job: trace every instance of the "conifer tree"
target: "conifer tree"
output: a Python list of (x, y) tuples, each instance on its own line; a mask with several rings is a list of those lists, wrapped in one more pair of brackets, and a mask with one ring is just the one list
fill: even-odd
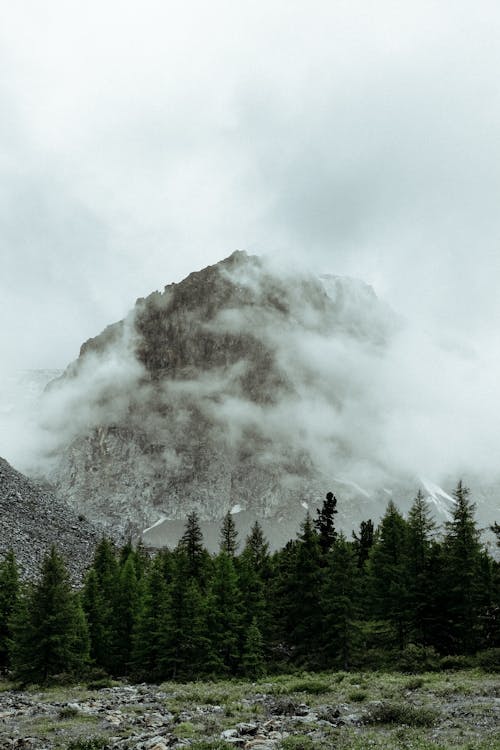
[(269, 573), (269, 545), (265, 537), (260, 523), (256, 520), (254, 523), (250, 532), (246, 539), (243, 553), (251, 563), (254, 568), (264, 580)]
[(20, 592), (20, 585), (18, 569), (14, 553), (11, 549), (0, 563), (0, 670), (5, 669), (9, 666), (9, 651), (8, 647), (9, 641), (12, 635), (11, 630), (10, 621), (17, 605)]
[(209, 602), (210, 606), (210, 631), (213, 650), (225, 671), (232, 674), (236, 673), (239, 665), (242, 635), (243, 615), (243, 610), (237, 575), (232, 558), (226, 552), (222, 552), (215, 558), (214, 572), (212, 577)]
[[(91, 641), (91, 652), (96, 664), (109, 672), (113, 671), (116, 665), (114, 641), (115, 627), (115, 605), (119, 584), (120, 571), (117, 559), (117, 551), (112, 541), (108, 537), (103, 537), (98, 544), (95, 551), (92, 565), (86, 577), (82, 597), (84, 609), (89, 628)], [(122, 559), (126, 556), (122, 553)]]
[(186, 552), (182, 547), (176, 551), (173, 563), (173, 578), (168, 586), (166, 599), (158, 642), (159, 648), (158, 666), (161, 676), (176, 679), (195, 679), (207, 673), (218, 671), (218, 664), (213, 654), (211, 641), (208, 634), (207, 602), (197, 580), (189, 575), (190, 563)]
[(328, 553), (332, 547), (336, 539), (335, 522), (335, 514), (338, 512), (336, 508), (337, 500), (332, 492), (328, 492), (322, 506), (321, 510), (317, 508), (317, 517), (314, 524), (319, 537), (320, 548), (324, 554)]
[(323, 630), (320, 645), (321, 650), (328, 665), (348, 670), (359, 643), (359, 628), (357, 620), (359, 615), (358, 598), (359, 593), (358, 589), (360, 574), (357, 563), (357, 557), (352, 547), (341, 533), (335, 543), (328, 561), (328, 566), (321, 592), (321, 607), (323, 614)]
[(242, 656), (242, 661), (243, 671), (246, 676), (252, 679), (257, 679), (263, 676), (266, 672), (265, 665), (263, 639), (255, 618), (254, 618), (250, 624), (246, 632)]
[(203, 544), (203, 537), (198, 514), (194, 511), (188, 514), (184, 532), (179, 542), (179, 547), (185, 551), (188, 564), (188, 575), (193, 576), (199, 580), (203, 578), (203, 570), (206, 559), (206, 553)]
[(220, 551), (224, 552), (234, 559), (238, 546), (238, 532), (237, 532), (234, 519), (229, 511), (224, 517), (221, 528), (220, 537)]
[(369, 562), (370, 566), (370, 579), (371, 599), (373, 607), (373, 614), (380, 619), (385, 620), (392, 627), (395, 639), (400, 649), (406, 645), (409, 615), (408, 609), (407, 552), (407, 525), (403, 517), (391, 499), (378, 529), (377, 540), (372, 549)]
[(369, 557), (369, 554), (374, 542), (374, 528), (372, 520), (370, 519), (367, 521), (362, 521), (360, 525), (359, 535), (352, 531), (352, 536), (354, 540), (354, 548), (356, 552), (358, 568), (363, 569)]
[(165, 576), (165, 563), (163, 554), (157, 554), (146, 576), (142, 598), (138, 611), (133, 630), (132, 668), (134, 675), (138, 676), (143, 679), (161, 679), (163, 675), (159, 672), (162, 644), (162, 628), (165, 622), (167, 606), (167, 584)]
[(408, 515), (407, 527), (408, 609), (411, 622), (412, 641), (425, 645), (428, 643), (427, 630), (429, 615), (428, 608), (429, 592), (433, 584), (429, 577), (430, 573), (429, 566), (432, 542), (432, 537), (435, 527), (428, 505), (421, 490), (419, 489)]
[(320, 603), (320, 594), (323, 576), (322, 567), (322, 553), (317, 533), (315, 531), (309, 513), (302, 526), (302, 532), (299, 537), (292, 569), (292, 578), (288, 587), (290, 598), (288, 605), (288, 639), (295, 648), (298, 657), (309, 661), (314, 659), (317, 654), (317, 644), (321, 637), (322, 625), (322, 613)]
[(481, 585), (480, 562), (481, 552), (480, 535), (474, 516), (475, 506), (470, 499), (470, 491), (460, 479), (453, 493), (455, 504), (452, 514), (452, 520), (446, 523), (446, 534), (443, 544), (446, 561), (447, 581), (447, 608), (450, 625), (450, 639), (449, 650), (458, 653), (471, 653), (477, 648), (479, 641), (478, 625), (475, 613), (485, 604)]
[(132, 640), (134, 627), (139, 614), (139, 606), (141, 601), (140, 590), (135, 564), (135, 556), (132, 551), (126, 559), (122, 558), (123, 562), (120, 571), (114, 602), (113, 632), (111, 645), (112, 655), (112, 672), (116, 674), (125, 674), (129, 671), (132, 653)]
[(78, 596), (72, 592), (67, 571), (64, 562), (53, 546), (43, 563), (40, 580), (29, 592), (25, 601), (18, 609), (13, 620), (13, 637), (11, 653), (12, 664), (15, 676), (24, 682), (46, 682), (56, 675), (66, 673), (75, 676), (82, 673), (88, 663), (89, 655), (89, 644), (87, 626)]

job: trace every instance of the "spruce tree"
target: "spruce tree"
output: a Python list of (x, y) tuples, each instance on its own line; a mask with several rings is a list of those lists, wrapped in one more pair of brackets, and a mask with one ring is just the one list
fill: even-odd
[(51, 551), (44, 560), (39, 581), (28, 594), (26, 600), (18, 609), (13, 620), (13, 637), (11, 653), (12, 665), (16, 677), (24, 682), (47, 682), (56, 675), (63, 673), (77, 676), (86, 668), (89, 658), (89, 643), (87, 627), (78, 595), (73, 593), (64, 561), (53, 546)]
[(240, 592), (238, 586), (238, 579), (233, 560), (227, 553), (221, 551), (215, 560), (214, 571), (211, 583), (209, 603), (210, 607), (210, 632), (213, 650), (225, 671), (231, 674), (236, 674), (240, 662), (243, 619), (243, 610)]
[(158, 642), (158, 669), (162, 678), (185, 679), (197, 679), (205, 674), (218, 671), (218, 665), (213, 655), (211, 641), (208, 634), (207, 601), (197, 580), (189, 575), (190, 563), (184, 548), (178, 548), (173, 558), (173, 577), (167, 589), (166, 601), (163, 610)]
[(335, 514), (338, 512), (336, 508), (337, 500), (332, 492), (328, 492), (324, 501), (321, 509), (317, 509), (317, 517), (314, 524), (319, 537), (320, 548), (324, 554), (328, 553), (332, 547), (336, 539), (335, 522)]
[(408, 515), (407, 530), (408, 610), (411, 622), (411, 640), (426, 646), (428, 642), (427, 629), (429, 617), (428, 605), (429, 597), (429, 592), (433, 584), (430, 578), (430, 571), (429, 567), (432, 543), (435, 526), (427, 503), (421, 490), (418, 491)]
[(153, 679), (158, 680), (163, 677), (159, 668), (162, 645), (162, 628), (165, 622), (167, 607), (167, 582), (165, 576), (165, 563), (163, 555), (157, 553), (146, 575), (144, 589), (133, 629), (132, 670), (133, 674), (141, 679)]
[(298, 657), (313, 666), (318, 655), (317, 646), (321, 636), (323, 615), (320, 603), (320, 593), (322, 585), (323, 575), (322, 567), (323, 563), (322, 551), (309, 514), (307, 514), (297, 544), (291, 572), (292, 577), (288, 584), (288, 593), (290, 597), (288, 604), (288, 640), (295, 649)]
[(188, 514), (184, 532), (179, 542), (179, 547), (185, 551), (188, 564), (188, 575), (193, 576), (200, 581), (203, 577), (203, 570), (206, 559), (205, 550), (203, 544), (203, 537), (198, 514), (194, 511)]
[(480, 636), (478, 631), (477, 612), (485, 603), (483, 595), (480, 563), (481, 553), (480, 535), (474, 516), (475, 506), (470, 499), (470, 491), (460, 479), (453, 493), (455, 503), (452, 514), (452, 520), (445, 524), (446, 532), (443, 544), (446, 561), (447, 581), (447, 609), (450, 626), (450, 642), (447, 649), (457, 653), (471, 653), (478, 647)]
[(229, 511), (224, 517), (221, 528), (220, 537), (220, 551), (224, 552), (234, 559), (238, 546), (238, 532), (237, 532), (234, 519)]
[(407, 523), (391, 499), (378, 529), (377, 540), (371, 551), (369, 563), (371, 601), (375, 617), (386, 621), (392, 630), (394, 639), (401, 650), (406, 645), (408, 634), (408, 622), (409, 618), (408, 603), (407, 550)]
[[(98, 544), (95, 551), (92, 566), (88, 573), (85, 581), (82, 599), (91, 637), (91, 651), (96, 665), (111, 673), (116, 665), (114, 641), (115, 641), (115, 606), (119, 583), (120, 570), (117, 559), (117, 551), (112, 541), (108, 537), (103, 537)], [(122, 559), (126, 556), (122, 553)]]
[(352, 536), (354, 540), (354, 548), (356, 552), (358, 568), (363, 569), (369, 557), (369, 554), (374, 542), (374, 526), (372, 520), (368, 518), (368, 521), (362, 521), (360, 525), (359, 535), (352, 531)]
[(360, 641), (359, 624), (358, 626), (359, 608), (358, 603), (360, 574), (357, 563), (357, 557), (352, 547), (341, 533), (335, 543), (328, 561), (328, 566), (321, 591), (321, 607), (323, 614), (323, 630), (319, 646), (326, 664), (332, 666), (346, 670), (350, 667)]
[(20, 585), (18, 569), (14, 553), (11, 549), (0, 563), (0, 672), (9, 667), (9, 651), (8, 647), (9, 641), (12, 635), (10, 621), (17, 605), (20, 592)]
[(132, 551), (126, 559), (122, 558), (122, 564), (118, 580), (117, 588), (114, 599), (113, 633), (111, 646), (112, 656), (112, 673), (122, 675), (128, 673), (131, 663), (133, 630), (139, 614), (139, 608), (141, 601), (140, 588), (135, 565), (135, 556)]
[(264, 649), (262, 635), (254, 618), (247, 629), (244, 642), (242, 657), (242, 661), (243, 671), (246, 676), (251, 679), (257, 679), (263, 676), (266, 671), (265, 666)]

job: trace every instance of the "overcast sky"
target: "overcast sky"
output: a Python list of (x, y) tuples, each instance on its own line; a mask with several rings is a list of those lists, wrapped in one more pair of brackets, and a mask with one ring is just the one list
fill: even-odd
[(314, 271), (354, 275), (367, 281), (395, 308), (445, 337), (482, 351), (496, 351), (499, 342), (500, 296), (500, 12), (497, 2), (370, 0), (207, 2), (57, 0), (9, 3), (3, 0), (0, 30), (0, 301), (2, 360), (15, 367), (61, 367), (76, 356), (81, 342), (124, 314), (137, 298), (242, 248), (302, 263)]

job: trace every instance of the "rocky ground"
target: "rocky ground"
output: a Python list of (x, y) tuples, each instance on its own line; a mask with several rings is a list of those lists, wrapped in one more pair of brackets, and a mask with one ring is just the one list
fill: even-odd
[(165, 683), (159, 686), (116, 684), (101, 689), (96, 685), (16, 691), (8, 683), (0, 684), (0, 750), (101, 750), (163, 750), (188, 747), (198, 750), (221, 750), (233, 747), (248, 750), (316, 750), (334, 748), (360, 750), (368, 748), (431, 750), (463, 749), (472, 750), (497, 750), (500, 746), (500, 680), (497, 676), (468, 671), (417, 676), (337, 673), (281, 677), (255, 683), (236, 681), (185, 684)]

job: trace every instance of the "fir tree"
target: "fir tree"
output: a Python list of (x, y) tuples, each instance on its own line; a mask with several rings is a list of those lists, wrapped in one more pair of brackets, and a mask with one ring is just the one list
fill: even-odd
[(189, 575), (190, 565), (186, 551), (180, 548), (175, 553), (173, 577), (167, 589), (167, 594), (158, 641), (158, 668), (161, 676), (177, 679), (196, 679), (208, 672), (217, 671), (218, 665), (213, 655), (211, 641), (208, 635), (207, 604), (206, 599), (200, 588), (198, 581)]
[(356, 552), (358, 568), (362, 569), (365, 565), (369, 557), (369, 554), (374, 542), (374, 528), (372, 520), (370, 519), (367, 521), (362, 521), (360, 525), (359, 535), (352, 531), (352, 536), (354, 540), (354, 548)]
[(428, 641), (427, 632), (427, 625), (429, 617), (428, 607), (429, 591), (432, 586), (429, 576), (430, 574), (429, 565), (433, 535), (435, 527), (429, 508), (422, 492), (419, 489), (409, 512), (407, 526), (408, 610), (412, 624), (412, 641), (426, 645)]
[(210, 598), (210, 631), (213, 649), (224, 670), (232, 674), (236, 673), (239, 665), (242, 633), (243, 611), (236, 570), (232, 559), (226, 552), (222, 552), (215, 558), (214, 573), (211, 583)]
[(24, 682), (46, 682), (56, 675), (64, 672), (75, 676), (82, 673), (88, 663), (89, 655), (89, 641), (85, 619), (78, 596), (72, 592), (65, 564), (53, 546), (43, 563), (40, 580), (29, 593), (24, 603), (18, 608), (13, 620), (13, 637), (11, 653), (12, 664), (15, 676)]
[(247, 629), (243, 648), (242, 661), (243, 671), (245, 675), (251, 679), (257, 679), (263, 676), (266, 671), (265, 666), (263, 640), (261, 633), (254, 618)]
[(168, 603), (167, 594), (167, 584), (165, 576), (165, 562), (163, 554), (157, 554), (146, 576), (143, 594), (133, 630), (132, 668), (135, 675), (143, 679), (161, 679), (163, 675), (159, 672), (162, 644), (162, 628), (165, 622)]
[(265, 537), (261, 525), (256, 520), (249, 534), (246, 539), (243, 553), (260, 576), (264, 579), (269, 575), (269, 545)]
[[(115, 546), (109, 538), (103, 537), (96, 547), (92, 566), (87, 575), (83, 592), (83, 605), (89, 627), (91, 642), (91, 652), (97, 666), (101, 667), (107, 671), (112, 672), (116, 665), (114, 641), (115, 627), (115, 605), (119, 584), (120, 569), (117, 560), (117, 552)], [(122, 553), (122, 559), (126, 556)]]
[(328, 665), (338, 667), (345, 670), (349, 669), (353, 656), (359, 644), (359, 629), (357, 621), (359, 614), (358, 600), (359, 574), (356, 553), (341, 533), (334, 545), (328, 563), (327, 573), (321, 591), (321, 596), (324, 628), (322, 633), (321, 644), (322, 653)]
[(299, 657), (309, 662), (317, 656), (317, 644), (321, 637), (322, 625), (322, 613), (320, 603), (320, 593), (323, 575), (322, 570), (322, 552), (309, 513), (302, 526), (302, 532), (299, 536), (291, 572), (292, 578), (288, 585), (288, 591), (290, 598), (288, 605), (288, 640), (294, 646)]
[(202, 577), (202, 571), (205, 559), (205, 552), (203, 544), (203, 537), (198, 514), (194, 511), (188, 514), (184, 532), (179, 542), (179, 547), (185, 551), (188, 564), (188, 574), (199, 579)]
[(9, 664), (8, 644), (12, 635), (11, 630), (10, 621), (17, 605), (20, 592), (20, 586), (18, 570), (16, 560), (13, 552), (11, 549), (6, 555), (4, 560), (0, 564), (0, 671), (7, 668)]
[(225, 553), (234, 559), (238, 546), (238, 532), (237, 532), (234, 519), (229, 511), (224, 517), (222, 524), (220, 535), (220, 551)]
[(480, 535), (474, 516), (475, 506), (469, 499), (470, 491), (460, 479), (453, 493), (455, 501), (452, 520), (446, 523), (446, 534), (443, 544), (446, 561), (447, 581), (447, 609), (450, 625), (449, 631), (451, 638), (448, 649), (458, 653), (471, 653), (478, 647), (479, 637), (476, 613), (484, 604), (481, 589), (480, 560), (481, 552)]
[(328, 553), (332, 547), (336, 539), (335, 522), (335, 514), (338, 512), (336, 508), (337, 501), (332, 492), (328, 492), (322, 506), (321, 510), (317, 508), (317, 517), (315, 521), (315, 528), (319, 535), (319, 541), (321, 549), (324, 554)]
[(369, 562), (370, 566), (370, 578), (371, 600), (375, 617), (387, 621), (393, 630), (396, 642), (401, 650), (406, 645), (409, 615), (408, 609), (407, 552), (407, 524), (392, 500), (390, 500), (378, 530), (377, 540), (372, 549)]
[(130, 667), (132, 652), (132, 637), (135, 624), (139, 614), (140, 596), (140, 591), (135, 564), (135, 555), (131, 552), (126, 559), (122, 558), (124, 560), (120, 571), (116, 593), (114, 599), (113, 633), (111, 646), (112, 654), (112, 672), (116, 674), (126, 674)]

